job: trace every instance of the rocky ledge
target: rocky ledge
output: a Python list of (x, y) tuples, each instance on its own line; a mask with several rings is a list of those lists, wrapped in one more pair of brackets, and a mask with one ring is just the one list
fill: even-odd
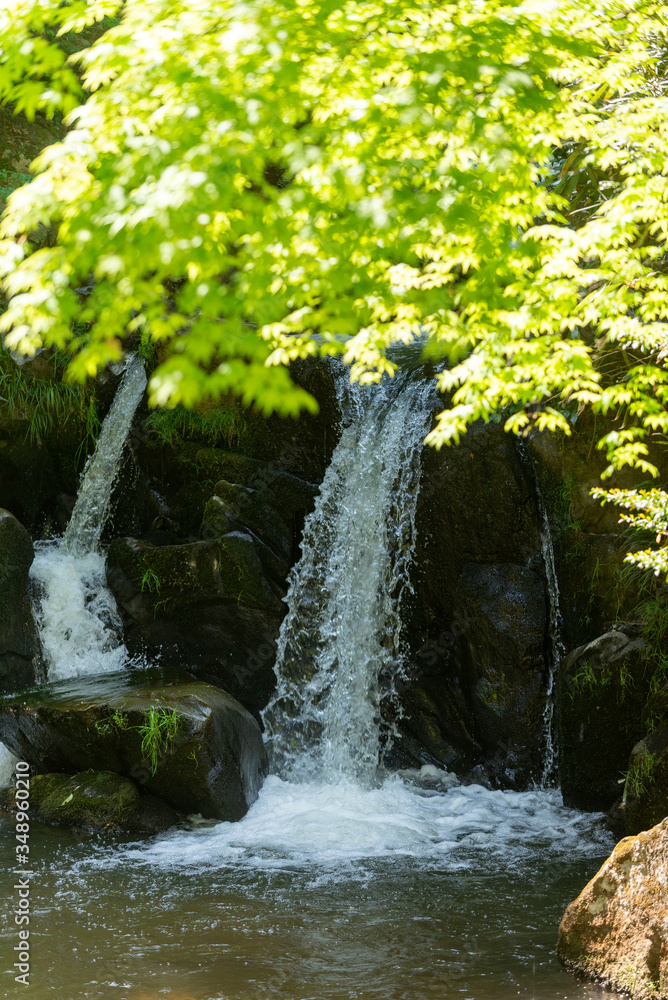
[(154, 669), (133, 671), (53, 683), (0, 700), (0, 739), (13, 753), (31, 764), (34, 773), (76, 775), (87, 769), (109, 772), (132, 781), (142, 794), (155, 797), (179, 813), (199, 813), (204, 817), (222, 820), (239, 820), (256, 798), (268, 765), (259, 726), (248, 711), (223, 690), (195, 680), (183, 671), (171, 672)]

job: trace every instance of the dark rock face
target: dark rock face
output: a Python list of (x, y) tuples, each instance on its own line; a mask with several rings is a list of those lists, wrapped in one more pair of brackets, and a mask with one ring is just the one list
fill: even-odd
[(486, 757), (493, 758), (500, 773), (506, 773), (506, 779), (525, 786), (531, 778), (541, 776), (542, 720), (545, 698), (546, 647), (548, 619), (547, 596), (543, 579), (533, 570), (514, 564), (468, 564), (459, 578), (453, 620), (453, 631), (456, 637), (454, 651), (459, 663), (458, 672), (472, 710), (476, 735)]
[(29, 570), (34, 557), (33, 547), (29, 534), (13, 515), (4, 509), (0, 509), (0, 693), (19, 690), (34, 683), (40, 649), (28, 594)]
[[(306, 484), (320, 484), (337, 441), (339, 413), (332, 368), (310, 360), (291, 365), (290, 373), (295, 382), (315, 397), (320, 407), (318, 415), (305, 414), (298, 418), (265, 417), (255, 410), (244, 409), (239, 402), (228, 401), (238, 414), (245, 429), (231, 450), (220, 441), (208, 442), (196, 438), (177, 439), (171, 444), (161, 442), (146, 423), (147, 411), (141, 409), (128, 443), (126, 463), (121, 470), (114, 492), (114, 510), (104, 537), (108, 542), (118, 536), (133, 536), (158, 545), (199, 540), (205, 506), (212, 497), (214, 484), (222, 480), (253, 489), (268, 489), (279, 502), (282, 494), (293, 495), (286, 479), (280, 479), (280, 490), (274, 488), (271, 470), (277, 481), (284, 473)], [(298, 542), (302, 527), (299, 519), (294, 527)]]
[(412, 646), (408, 669), (409, 679), (402, 697), (405, 716), (401, 723), (403, 738), (396, 752), (396, 760), (439, 764), (497, 787), (525, 787), (529, 780), (540, 776), (541, 733), (540, 724), (546, 689), (546, 653), (548, 613), (535, 487), (531, 465), (519, 455), (515, 439), (496, 424), (473, 426), (458, 447), (423, 451), (423, 475), (417, 515), (417, 542), (414, 566), (415, 595), (406, 629)]
[(578, 897), (566, 909), (559, 928), (557, 953), (567, 967), (638, 999), (666, 1000), (668, 996), (668, 819), (650, 830), (620, 841), (607, 861)]
[[(161, 800), (149, 795), (141, 794), (133, 781), (108, 771), (89, 770), (75, 775), (56, 773), (35, 775), (30, 781), (30, 811), (31, 819), (50, 824), (73, 826), (91, 830), (122, 831), (152, 833), (162, 832), (179, 823), (184, 818)], [(0, 805), (12, 811), (16, 810), (15, 788), (0, 789)]]
[(668, 725), (664, 725), (648, 734), (633, 747), (628, 765), (628, 774), (625, 787), (622, 813), (626, 833), (632, 835), (656, 825), (668, 816)]
[(563, 660), (557, 684), (557, 726), (560, 781), (565, 804), (573, 807), (594, 810), (607, 810), (621, 794), (620, 780), (627, 767), (629, 748), (642, 734), (640, 723), (641, 712), (647, 696), (647, 688), (640, 665), (645, 640), (615, 630), (599, 637), (589, 644), (577, 648)]
[(214, 455), (216, 472), (227, 477), (218, 481), (205, 508), (200, 541), (174, 545), (152, 545), (132, 539), (116, 539), (108, 549), (107, 578), (124, 614), (128, 649), (152, 656), (159, 652), (201, 678), (224, 687), (254, 713), (265, 706), (275, 682), (273, 670), (276, 640), (285, 609), (283, 601), (288, 570), (297, 556), (299, 538), (305, 515), (314, 503), (316, 487), (295, 476), (243, 456), (221, 453)]
[[(595, 442), (604, 430), (594, 415), (585, 413), (578, 420), (571, 437), (567, 439), (545, 432), (533, 436), (529, 444), (537, 469), (552, 527), (564, 625), (564, 640), (568, 649), (585, 644), (608, 630), (614, 622), (626, 619), (635, 620), (634, 613), (639, 600), (637, 580), (624, 571), (624, 558), (629, 546), (619, 523), (620, 510), (610, 504), (605, 504), (590, 495), (591, 488), (602, 486), (600, 477), (607, 464), (604, 454), (596, 449)], [(646, 478), (646, 474), (624, 468), (616, 472), (604, 483), (607, 488), (635, 488)], [(665, 448), (650, 445), (650, 459), (659, 467), (662, 483), (668, 476), (668, 467)]]
[(268, 765), (259, 726), (248, 712), (228, 694), (181, 673), (129, 672), (50, 684), (18, 701), (6, 698), (0, 702), (0, 739), (9, 749), (39, 772), (79, 772), (83, 769), (108, 770), (136, 781), (146, 793), (156, 796), (180, 812), (225, 820), (239, 820), (257, 796)]

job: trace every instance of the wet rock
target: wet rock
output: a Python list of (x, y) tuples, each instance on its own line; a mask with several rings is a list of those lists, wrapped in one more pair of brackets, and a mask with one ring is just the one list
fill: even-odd
[(36, 668), (39, 669), (40, 646), (32, 614), (28, 592), (29, 572), (34, 556), (32, 542), (27, 531), (11, 513), (0, 508), (0, 693), (18, 690), (34, 683)]
[[(412, 575), (415, 588), (414, 601), (405, 610), (405, 635), (411, 638), (407, 672), (409, 678), (402, 695), (403, 718), (400, 722), (404, 745), (416, 763), (423, 759), (414, 742), (420, 743), (428, 758), (465, 776), (473, 767), (484, 764), (494, 773), (488, 780), (506, 787), (519, 787), (534, 774), (542, 743), (537, 718), (545, 679), (546, 603), (538, 511), (530, 464), (520, 457), (515, 439), (498, 424), (478, 424), (471, 428), (459, 446), (436, 451), (425, 447), (422, 457), (423, 472), (417, 511), (417, 543)], [(506, 587), (521, 594), (526, 590), (524, 611), (513, 612), (518, 624), (528, 622), (529, 631), (524, 638), (502, 624)], [(524, 711), (527, 718), (520, 723), (518, 713)]]
[(299, 541), (305, 516), (313, 507), (317, 490), (315, 486), (266, 464), (230, 454), (217, 462), (217, 471), (223, 471), (223, 477), (216, 483), (212, 497), (205, 506), (201, 531), (202, 537), (213, 537), (239, 530), (250, 531), (271, 551), (289, 565), (297, 558)]
[(524, 788), (531, 778), (540, 779), (542, 743), (542, 722), (546, 683), (547, 596), (543, 579), (531, 569), (516, 564), (470, 565), (465, 567), (460, 577), (453, 621), (453, 630), (456, 636), (455, 651), (459, 664), (459, 674), (473, 711), (475, 735), (487, 758), (491, 758), (500, 783)]
[(600, 981), (639, 1000), (666, 1000), (668, 996), (668, 819), (652, 829), (619, 842), (610, 857), (576, 900), (566, 909), (559, 928), (557, 951), (560, 958), (568, 968)]
[(628, 834), (635, 834), (654, 826), (668, 816), (668, 726), (663, 726), (647, 735), (633, 747), (629, 762), (623, 800), (623, 811), (625, 830)]
[(161, 654), (166, 661), (184, 667), (204, 680), (222, 686), (253, 712), (264, 706), (275, 683), (273, 668), (275, 642), (285, 609), (281, 599), (284, 587), (267, 573), (262, 557), (262, 543), (251, 535), (237, 530), (219, 538), (179, 545), (155, 546), (133, 539), (116, 539), (108, 549), (107, 580), (124, 616), (124, 639), (131, 653)]
[[(122, 498), (115, 514), (115, 528), (108, 538), (123, 535), (140, 537), (155, 544), (172, 544), (198, 538), (205, 505), (211, 498), (214, 485), (222, 480), (252, 489), (264, 486), (273, 491), (272, 503), (291, 525), (293, 516), (284, 504), (302, 508), (295, 521), (296, 544), (292, 558), (296, 558), (304, 513), (311, 509), (314, 486), (322, 480), (338, 438), (339, 412), (332, 365), (310, 360), (293, 364), (289, 372), (295, 381), (315, 397), (320, 408), (317, 414), (303, 413), (298, 419), (264, 416), (257, 411), (226, 402), (225, 407), (233, 405), (241, 431), (233, 446), (221, 446), (225, 435), (219, 441), (176, 433), (171, 443), (151, 430), (148, 410), (133, 427), (128, 449), (133, 458), (120, 473), (116, 493)], [(296, 504), (293, 488), (303, 495)], [(304, 488), (311, 498), (304, 497)]]
[(134, 780), (147, 793), (160, 798), (175, 810), (223, 820), (239, 820), (257, 796), (266, 768), (266, 756), (258, 724), (244, 708), (224, 691), (196, 680), (181, 672), (131, 671), (49, 684), (18, 699), (4, 698), (0, 703), (0, 741), (39, 772), (79, 772), (86, 769), (109, 770)]
[[(162, 832), (178, 824), (184, 817), (155, 796), (141, 794), (134, 782), (130, 779), (108, 771), (88, 770), (74, 775), (55, 773), (34, 775), (30, 782), (30, 819), (50, 824), (73, 826), (91, 830), (121, 831), (155, 833)], [(0, 789), (0, 806), (16, 812), (15, 788)]]
[[(559, 582), (564, 641), (569, 649), (586, 643), (609, 630), (615, 622), (630, 617), (640, 600), (638, 578), (629, 573), (624, 561), (628, 548), (619, 509), (591, 496), (590, 489), (601, 486), (601, 475), (607, 464), (606, 455), (595, 448), (595, 441), (614, 426), (611, 422), (601, 424), (601, 416), (586, 412), (579, 415), (569, 439), (546, 432), (533, 434), (529, 442), (551, 524)], [(640, 486), (646, 474), (625, 468), (615, 472), (606, 482), (606, 487), (627, 489)], [(668, 464), (665, 448), (650, 444), (651, 461), (658, 466), (662, 482), (668, 475)]]
[(426, 683), (410, 685), (404, 693), (403, 700), (402, 738), (397, 745), (391, 748), (385, 758), (387, 766), (397, 769), (441, 764), (448, 768), (456, 768), (459, 774), (466, 773), (482, 755), (482, 748), (473, 736), (474, 720), (470, 707), (466, 702), (456, 677), (446, 675), (442, 677), (444, 690)]
[(619, 629), (600, 636), (592, 642), (577, 648), (564, 658), (557, 681), (556, 708), (560, 781), (565, 805), (592, 810), (608, 810), (620, 794), (620, 780), (626, 771), (629, 753), (644, 731), (640, 721), (648, 690), (648, 684), (642, 664), (642, 652), (646, 642), (631, 629), (629, 634)]
[(540, 534), (534, 487), (529, 469), (519, 456), (515, 439), (499, 425), (480, 423), (469, 429), (461, 445), (436, 451), (430, 447), (423, 450), (423, 473), (418, 502), (415, 571), (417, 606), (413, 614), (415, 624), (421, 623), (430, 641), (451, 625), (459, 579), (466, 564), (516, 564), (530, 566), (540, 562)]

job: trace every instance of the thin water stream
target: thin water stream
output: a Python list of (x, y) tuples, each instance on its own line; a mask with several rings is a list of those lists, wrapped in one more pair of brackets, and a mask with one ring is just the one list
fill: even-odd
[[(192, 817), (189, 828), (142, 841), (31, 825), (31, 997), (202, 1000), (444, 1000), (505, 1000), (514, 996), (543, 1000), (598, 1000), (609, 993), (577, 983), (561, 969), (553, 952), (559, 918), (565, 906), (599, 867), (613, 845), (596, 817), (565, 809), (554, 788), (515, 793), (460, 786), (452, 776), (432, 768), (392, 775), (382, 771), (383, 709), (402, 670), (401, 600), (410, 583), (422, 441), (431, 416), (430, 387), (407, 374), (374, 390), (352, 390), (341, 380), (342, 434), (316, 506), (305, 527), (301, 560), (291, 575), (287, 613), (280, 636), (276, 694), (264, 715), (275, 767), (245, 818), (239, 823), (206, 823)], [(101, 673), (128, 663), (112, 604), (103, 584), (98, 542), (99, 491), (110, 490), (124, 438), (141, 391), (138, 378), (127, 404), (111, 416), (115, 456), (75, 510), (78, 525), (59, 543), (40, 547), (34, 572), (42, 587), (40, 622), (51, 678)], [(1, 971), (11, 997), (25, 995), (25, 987), (11, 985), (12, 912), (0, 914)], [(13, 820), (0, 818), (0, 844), (3, 854), (13, 852)], [(3, 898), (12, 897), (13, 876), (5, 870), (0, 877)]]

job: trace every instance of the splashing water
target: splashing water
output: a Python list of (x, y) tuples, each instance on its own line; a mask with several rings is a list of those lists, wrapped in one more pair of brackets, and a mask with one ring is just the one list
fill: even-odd
[(39, 595), (36, 614), (50, 681), (122, 669), (130, 659), (121, 639), (121, 625), (114, 598), (106, 586), (104, 557), (99, 551), (100, 538), (108, 516), (111, 493), (120, 466), (123, 449), (133, 418), (146, 386), (146, 377), (141, 359), (131, 356), (112, 405), (104, 421), (95, 451), (85, 467), (81, 487), (64, 537), (54, 542), (37, 542), (35, 559), (31, 571)]
[(337, 383), (344, 426), (315, 507), (305, 524), (301, 559), (291, 575), (287, 597), (288, 611), (280, 632), (276, 667), (277, 691), (263, 714), (274, 766), (285, 777), (297, 780), (346, 777), (367, 785), (373, 781), (378, 764), (382, 703), (392, 696), (401, 668), (401, 598), (410, 585), (408, 573), (415, 545), (415, 516), (420, 476), (420, 451), (433, 411), (433, 384), (403, 374), (374, 387), (350, 386), (346, 372)]
[(558, 752), (553, 733), (554, 709), (554, 686), (559, 667), (565, 653), (565, 649), (562, 638), (562, 620), (559, 588), (550, 523), (534, 461), (530, 451), (521, 439), (517, 439), (518, 453), (531, 475), (540, 521), (540, 542), (548, 596), (549, 618), (549, 648), (548, 671), (545, 706), (543, 712), (543, 731), (545, 744), (543, 768), (541, 778), (541, 787), (546, 788), (555, 783), (558, 758)]
[[(35, 543), (35, 556), (30, 573), (37, 596), (34, 609), (49, 681), (122, 669), (129, 662), (129, 655), (121, 640), (121, 623), (114, 598), (106, 586), (104, 557), (99, 551), (99, 541), (108, 516), (112, 489), (119, 470), (124, 445), (147, 381), (142, 362), (135, 356), (130, 356), (113, 403), (104, 421), (94, 454), (87, 462), (71, 518), (62, 539)], [(9, 782), (15, 757), (0, 743), (0, 787)]]

